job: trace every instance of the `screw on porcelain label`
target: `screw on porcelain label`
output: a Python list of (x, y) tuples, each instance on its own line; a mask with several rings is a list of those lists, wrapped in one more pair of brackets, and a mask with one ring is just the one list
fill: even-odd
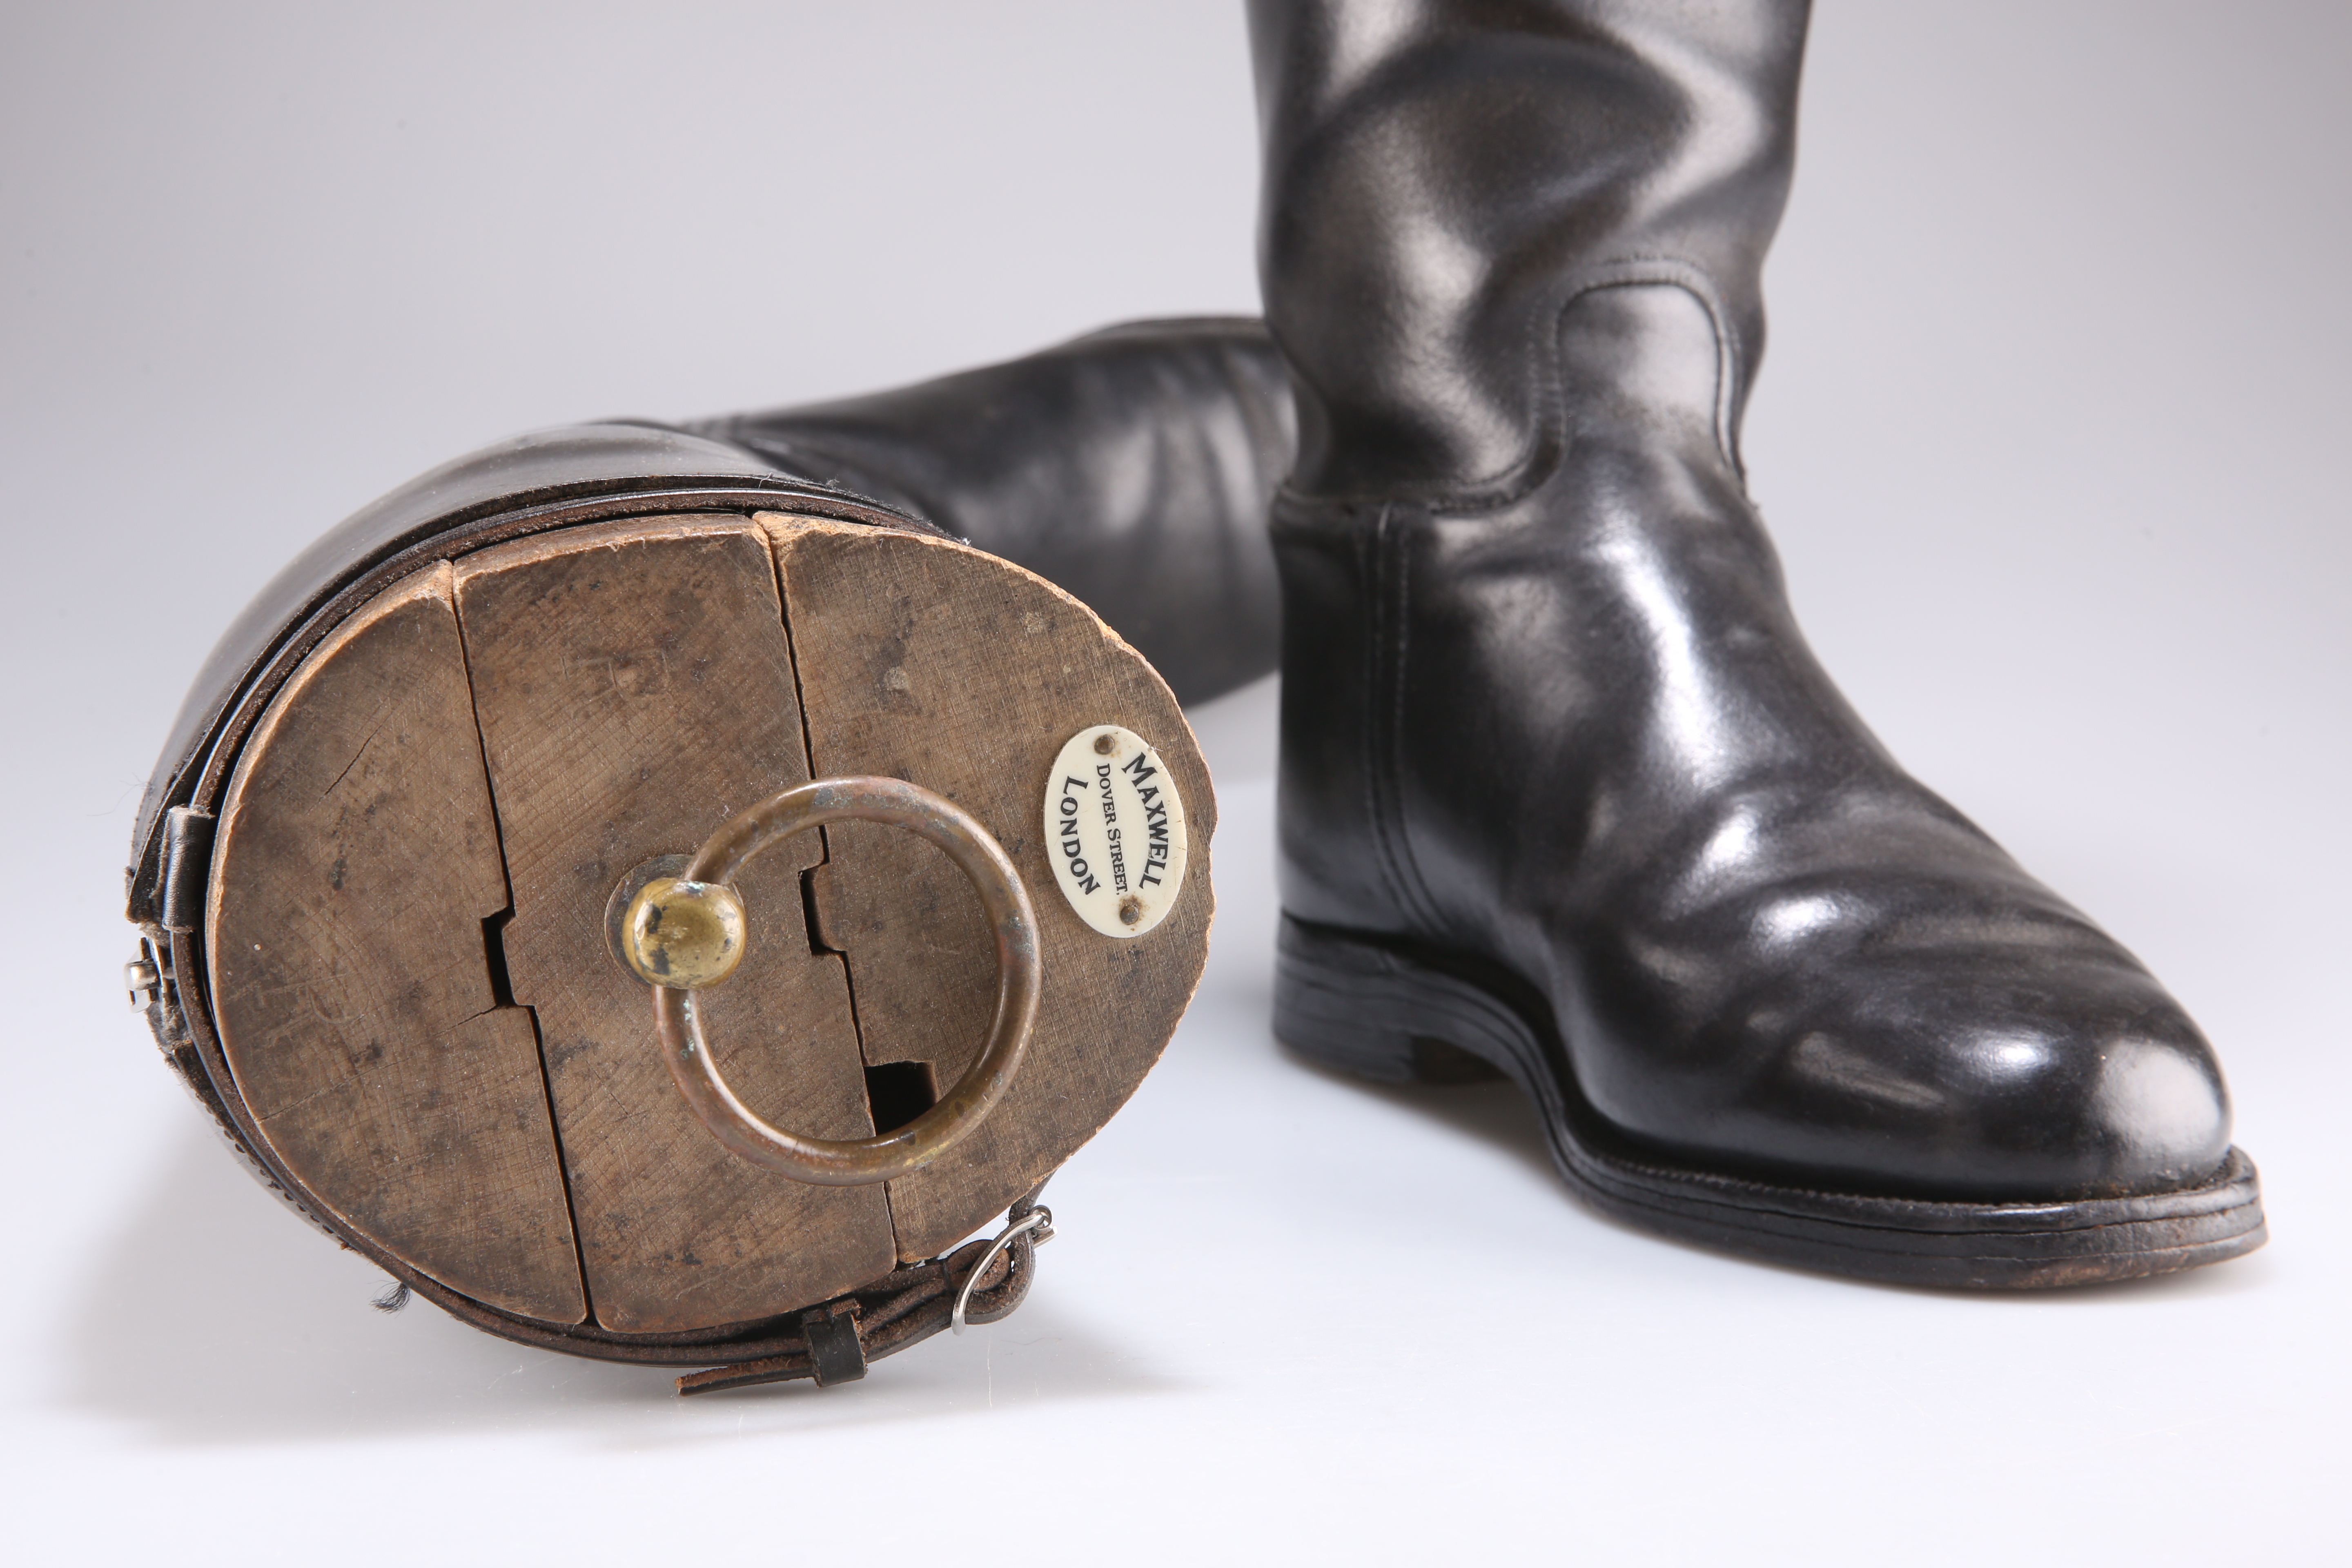
[(1057, 883), (1073, 909), (1094, 931), (1117, 938), (1137, 937), (1153, 929), (1173, 907), (1181, 890), (1188, 855), (1182, 801), (1158, 752), (1137, 734), (1118, 726), (1103, 725), (1082, 730), (1061, 749), (1043, 803), (1045, 833)]

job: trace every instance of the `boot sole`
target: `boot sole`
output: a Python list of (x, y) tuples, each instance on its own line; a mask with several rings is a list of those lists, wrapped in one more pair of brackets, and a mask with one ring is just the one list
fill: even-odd
[(1515, 1081), (1538, 1106), (1555, 1164), (1578, 1195), (1607, 1215), (1684, 1240), (1785, 1264), (1890, 1283), (1981, 1289), (2049, 1288), (2109, 1282), (2199, 1267), (2251, 1252), (2267, 1239), (2255, 1166), (2233, 1147), (2217, 1176), (2195, 1188), (2130, 1197), (2021, 1203), (1954, 1203), (1818, 1191), (1689, 1169), (1633, 1146), (1595, 1111), (1578, 1089), (1548, 1006), (1516, 977), (1458, 959), (1284, 917), (1278, 945), (1274, 1030), (1285, 1046), (1311, 1062), (1361, 1079), (1391, 1084), (1460, 1081), (1474, 1058)]

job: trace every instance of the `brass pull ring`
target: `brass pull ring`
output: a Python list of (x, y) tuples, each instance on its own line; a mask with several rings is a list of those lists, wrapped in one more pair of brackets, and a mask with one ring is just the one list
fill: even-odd
[[(648, 884), (630, 905), (626, 938), (631, 965), (654, 985), (655, 1017), (665, 1064), (690, 1110), (728, 1150), (763, 1169), (816, 1185), (849, 1186), (889, 1180), (918, 1170), (968, 1135), (1003, 1096), (1024, 1054), (1040, 1002), (1042, 976), (1033, 906), (1010, 857), (979, 822), (950, 801), (916, 784), (881, 776), (824, 779), (783, 792), (729, 820), (698, 850), (679, 878)], [(881, 822), (914, 832), (942, 848), (977, 889), (995, 932), (998, 978), (996, 1006), (982, 1054), (949, 1093), (909, 1124), (869, 1138), (840, 1141), (803, 1137), (772, 1126), (744, 1106), (723, 1081), (709, 1049), (693, 996), (694, 989), (724, 979), (740, 952), (740, 904), (725, 884), (761, 850), (822, 824), (846, 818)], [(727, 955), (697, 973), (674, 973), (661, 928), (667, 916), (673, 931), (689, 925)]]

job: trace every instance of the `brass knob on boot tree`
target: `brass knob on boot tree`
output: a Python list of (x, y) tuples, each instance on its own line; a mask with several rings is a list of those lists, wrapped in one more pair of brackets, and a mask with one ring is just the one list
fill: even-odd
[(721, 983), (734, 973), (745, 953), (746, 919), (741, 899), (723, 884), (663, 877), (649, 882), (630, 902), (622, 950), (632, 970), (650, 985), (690, 991)]

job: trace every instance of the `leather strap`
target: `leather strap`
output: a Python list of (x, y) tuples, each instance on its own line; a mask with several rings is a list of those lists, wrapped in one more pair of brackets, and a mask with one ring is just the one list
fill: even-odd
[[(464, 1323), (519, 1343), (597, 1360), (673, 1366), (706, 1364), (734, 1352), (741, 1359), (700, 1376), (710, 1380), (683, 1393), (816, 1376), (804, 1321), (807, 1311), (830, 1309), (835, 1301), (750, 1323), (680, 1334), (615, 1333), (586, 1324), (567, 1328), (518, 1316), (463, 1296), (342, 1226), (264, 1152), (266, 1147), (215, 1085), (231, 1080), (205, 1008), (183, 1002), (177, 976), (189, 966), (189, 934), (150, 928), (141, 958), (156, 972), (143, 994), (145, 1016), (162, 1053), (251, 1176), (299, 1216)], [(835, 1300), (856, 1304), (857, 1342), (867, 1362), (924, 1340), (950, 1322), (955, 1297), (992, 1242), (980, 1239), (928, 1262), (903, 1268)], [(967, 1307), (967, 1322), (992, 1322), (1009, 1315), (1027, 1294), (1035, 1239), (1024, 1232), (992, 1264)], [(1034, 1213), (1044, 1183), (1008, 1210), (1008, 1225)]]
[[(798, 1315), (799, 1344), (782, 1352), (678, 1377), (676, 1387), (682, 1396), (807, 1378), (823, 1387), (864, 1377), (869, 1362), (897, 1352), (949, 1327), (955, 1300), (973, 1269), (987, 1259), (992, 1242), (984, 1238), (968, 1242), (947, 1255), (899, 1269)], [(989, 1264), (967, 1306), (965, 1321), (988, 1324), (1009, 1317), (1026, 1297), (1034, 1274), (1033, 1235), (1022, 1232)], [(1037, 1209), (1043, 1183), (1008, 1209), (1007, 1224), (1016, 1224)]]

